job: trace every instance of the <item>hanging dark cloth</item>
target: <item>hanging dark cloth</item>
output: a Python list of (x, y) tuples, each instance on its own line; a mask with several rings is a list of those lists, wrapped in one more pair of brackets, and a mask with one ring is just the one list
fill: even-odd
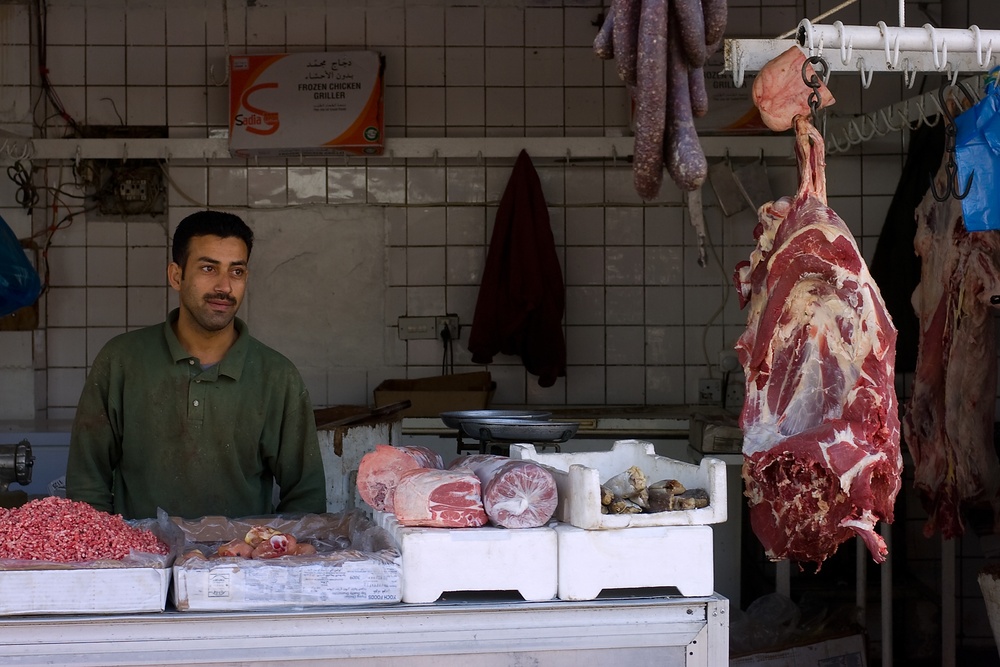
[(877, 284), (898, 332), (896, 351), (896, 372), (911, 372), (915, 370), (919, 337), (919, 323), (912, 306), (911, 297), (921, 278), (921, 260), (915, 253), (913, 243), (917, 228), (915, 210), (929, 189), (930, 177), (939, 169), (944, 151), (944, 119), (932, 127), (925, 124), (910, 131), (909, 149), (901, 176), (886, 216), (870, 267), (871, 275)]
[(538, 384), (543, 387), (552, 386), (558, 377), (564, 377), (566, 369), (566, 349), (562, 325), (565, 303), (565, 295), (562, 271), (556, 251), (547, 208), (539, 178), (527, 153), (522, 149), (516, 161), (498, 208), (476, 306), (469, 344), (473, 363), (490, 364), (497, 353), (520, 356), (527, 372), (538, 376)]

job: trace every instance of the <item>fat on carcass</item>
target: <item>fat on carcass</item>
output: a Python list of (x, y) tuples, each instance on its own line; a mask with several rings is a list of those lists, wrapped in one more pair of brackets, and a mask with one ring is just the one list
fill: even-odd
[[(754, 81), (752, 87), (752, 99), (767, 127), (774, 131), (784, 131), (792, 128), (794, 116), (810, 114), (809, 99), (812, 89), (806, 85), (801, 72), (807, 58), (798, 46), (794, 45), (786, 51), (763, 66)], [(826, 86), (821, 80), (817, 91), (820, 97), (819, 104), (820, 108), (835, 104), (835, 99)], [(810, 79), (817, 74), (811, 64), (806, 66), (806, 75)]]
[[(1000, 230), (969, 233), (964, 226), (961, 201), (950, 197), (939, 203), (929, 191), (916, 211), (917, 229), (913, 246), (921, 261), (921, 279), (911, 299), (920, 324), (914, 386), (903, 419), (904, 441), (914, 460), (914, 484), (929, 515), (923, 531), (928, 538), (939, 529), (943, 538), (951, 539), (964, 534), (963, 508), (979, 505), (992, 508), (994, 531), (1000, 528), (1000, 498), (1000, 465), (994, 444), (994, 419), (997, 378), (997, 356), (993, 314), (1000, 306), (993, 300), (1000, 297)], [(936, 176), (938, 190), (943, 190), (949, 176), (944, 160)]]
[(761, 207), (756, 249), (738, 266), (735, 276), (742, 306), (749, 306), (746, 329), (735, 345), (746, 374), (746, 399), (739, 421), (744, 433), (744, 476), (752, 526), (770, 559), (822, 563), (849, 537), (861, 536), (875, 561), (884, 562), (888, 549), (876, 529), (877, 521), (892, 522), (894, 501), (901, 485), (900, 427), (894, 383), (895, 331), (880, 294), (844, 221), (827, 205), (823, 139), (806, 117), (797, 116), (794, 121), (800, 177), (799, 192)]
[(482, 503), (482, 488), (479, 478), (470, 470), (449, 470), (418, 468), (402, 472), (395, 490), (394, 514), (401, 526), (413, 526), (447, 528), (478, 527), (489, 522)]
[(405, 471), (418, 468), (443, 468), (443, 461), (440, 455), (425, 447), (417, 446), (405, 446), (395, 447), (390, 445), (378, 444), (373, 452), (366, 453), (360, 461), (357, 476), (357, 487), (360, 497), (373, 508), (379, 511), (393, 512), (394, 492), (400, 476)]

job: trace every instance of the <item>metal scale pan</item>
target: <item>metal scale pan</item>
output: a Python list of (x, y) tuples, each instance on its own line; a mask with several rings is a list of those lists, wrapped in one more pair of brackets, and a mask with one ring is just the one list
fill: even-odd
[(579, 422), (517, 419), (481, 419), (461, 421), (461, 431), (469, 437), (480, 441), (480, 453), (488, 453), (488, 443), (534, 443), (545, 446), (553, 446), (558, 453), (561, 443), (566, 442), (575, 435), (579, 427)]

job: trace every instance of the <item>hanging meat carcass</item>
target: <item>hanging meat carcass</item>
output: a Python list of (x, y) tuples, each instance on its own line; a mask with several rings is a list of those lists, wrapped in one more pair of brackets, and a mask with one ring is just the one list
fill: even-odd
[[(997, 495), (1000, 484), (1000, 465), (994, 445), (993, 430), (997, 376), (996, 337), (992, 314), (999, 307), (992, 299), (1000, 293), (1000, 231), (968, 232), (964, 226), (961, 201), (950, 197), (938, 203), (929, 191), (916, 211), (917, 227), (913, 248), (921, 259), (921, 279), (911, 299), (920, 324), (916, 369), (913, 389), (903, 420), (904, 441), (915, 463), (915, 483), (929, 516), (923, 531), (928, 538), (938, 529), (946, 540), (963, 535), (962, 507), (980, 504), (992, 506), (994, 517), (1000, 516)], [(944, 191), (949, 176), (944, 161), (936, 177), (938, 191)]]
[(746, 376), (746, 401), (739, 421), (744, 433), (744, 476), (752, 526), (771, 560), (823, 563), (846, 539), (859, 534), (876, 562), (884, 562), (888, 549), (875, 527), (878, 521), (892, 522), (894, 500), (901, 485), (900, 427), (894, 383), (895, 329), (847, 225), (827, 204), (823, 138), (804, 116), (796, 116), (793, 122), (801, 183), (795, 197), (785, 197), (761, 207), (756, 246), (749, 261), (738, 265), (735, 276), (742, 306), (749, 304), (747, 328), (736, 345)]

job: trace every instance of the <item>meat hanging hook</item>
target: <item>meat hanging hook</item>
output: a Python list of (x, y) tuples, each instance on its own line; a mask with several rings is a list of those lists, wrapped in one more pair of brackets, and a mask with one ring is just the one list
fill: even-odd
[(958, 166), (955, 160), (955, 147), (957, 131), (955, 124), (955, 119), (950, 108), (945, 99), (944, 87), (938, 89), (941, 109), (947, 120), (945, 127), (945, 149), (948, 155), (948, 160), (945, 166), (947, 177), (947, 182), (943, 193), (939, 193), (935, 183), (934, 174), (930, 174), (930, 186), (931, 194), (937, 202), (943, 202), (952, 197), (961, 200), (968, 196), (975, 173), (974, 168), (970, 173), (965, 185), (964, 191), (959, 190), (960, 186), (958, 179)]
[(821, 80), (814, 69), (813, 74), (809, 76), (809, 65), (821, 65), (820, 69), (824, 77), (828, 74), (830, 70), (827, 62), (822, 56), (814, 55), (806, 58), (802, 66), (802, 78), (804, 82), (811, 90), (807, 102), (810, 109), (814, 123), (814, 125), (821, 105), (821, 98), (819, 92), (821, 85)]

